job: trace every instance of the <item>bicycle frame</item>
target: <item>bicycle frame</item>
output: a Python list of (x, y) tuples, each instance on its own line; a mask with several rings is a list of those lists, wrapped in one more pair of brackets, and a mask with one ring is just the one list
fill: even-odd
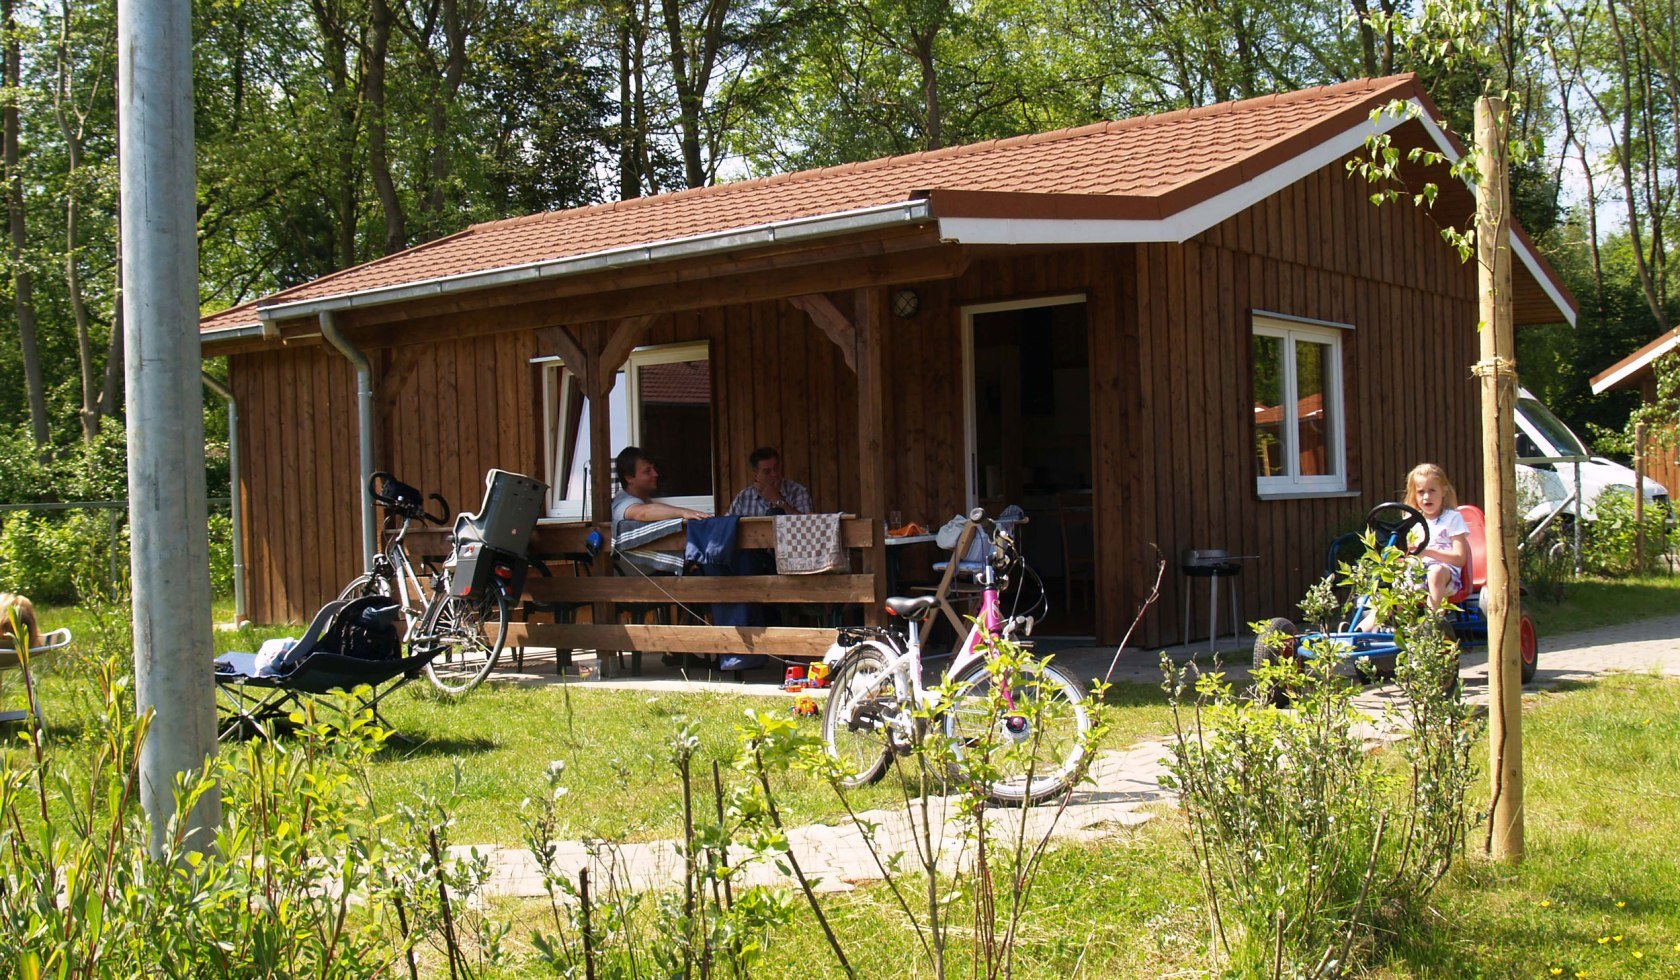
[[(399, 603), (405, 623), (405, 633), (413, 627), (423, 616), (428, 599), (425, 589), (403, 544), (412, 519), (404, 518), (394, 538), (383, 552), (375, 556), (374, 567), (371, 574), (384, 576), (391, 582), (394, 594)], [(389, 572), (382, 571), (379, 566), (382, 562), (389, 566)], [(433, 591), (438, 591), (435, 581)]]

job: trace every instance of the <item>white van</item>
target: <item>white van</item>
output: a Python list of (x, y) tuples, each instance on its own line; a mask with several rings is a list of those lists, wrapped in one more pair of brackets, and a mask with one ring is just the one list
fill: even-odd
[[(1580, 481), (1584, 508), (1578, 509), (1570, 499), (1575, 487), (1575, 466), (1570, 463), (1517, 464), (1518, 493), (1528, 521), (1538, 521), (1561, 508), (1567, 516), (1580, 513), (1584, 521), (1595, 519), (1595, 501), (1604, 492), (1633, 493), (1637, 477), (1632, 469), (1604, 458), (1590, 455), (1575, 434), (1526, 389), (1520, 389), (1515, 415), (1518, 458), (1588, 456), (1580, 465)], [(1669, 499), (1669, 490), (1647, 476), (1643, 489), (1648, 501), (1666, 503)]]

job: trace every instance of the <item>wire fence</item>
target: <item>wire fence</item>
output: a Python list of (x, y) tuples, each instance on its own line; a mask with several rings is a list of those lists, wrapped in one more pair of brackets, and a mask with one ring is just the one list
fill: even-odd
[[(99, 549), (105, 574), (103, 585), (114, 593), (126, 583), (127, 561), (126, 533), (129, 503), (127, 499), (85, 501), (20, 503), (0, 504), (0, 522), (4, 521), (5, 515), (20, 512), (36, 514), (57, 514), (81, 512), (103, 513), (103, 547)], [(231, 512), (231, 497), (208, 497), (206, 501), (208, 513), (227, 514)], [(231, 542), (211, 542), (213, 566), (218, 547), (231, 547)]]

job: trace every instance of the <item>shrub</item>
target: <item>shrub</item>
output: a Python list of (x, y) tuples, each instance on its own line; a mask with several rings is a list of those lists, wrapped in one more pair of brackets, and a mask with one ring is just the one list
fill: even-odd
[[(1395, 677), (1405, 697), (1386, 722), (1406, 734), (1393, 763), (1366, 750), (1366, 716), (1352, 703), (1358, 686), (1336, 670), (1348, 645), (1321, 636), (1301, 640), (1303, 656), (1293, 656), (1292, 638), (1272, 624), (1254, 624), (1273, 662), (1256, 668), (1252, 698), (1236, 690), (1221, 671), (1198, 673), (1162, 659), (1177, 732), (1164, 784), (1176, 790), (1209, 904), (1213, 941), (1237, 970), (1248, 974), (1328, 976), (1341, 975), (1380, 920), (1412, 916), (1461, 850), (1468, 826), (1466, 800), (1476, 728), (1470, 710), (1456, 695), (1457, 647), (1427, 607), (1426, 594), (1406, 558), (1393, 548), (1369, 552), (1342, 574), (1343, 582), (1355, 595), (1373, 595), (1377, 620), (1393, 631), (1400, 651)], [(1337, 616), (1328, 582), (1314, 588), (1302, 608), (1308, 622), (1337, 621)]]
[(1599, 494), (1594, 503), (1596, 519), (1582, 524), (1582, 563), (1585, 570), (1599, 575), (1614, 576), (1646, 573), (1658, 565), (1658, 557), (1668, 549), (1670, 512), (1667, 506), (1647, 500), (1644, 510), (1644, 562), (1642, 567), (1636, 554), (1636, 543), (1641, 523), (1635, 519), (1635, 500), (1631, 492), (1612, 489)]

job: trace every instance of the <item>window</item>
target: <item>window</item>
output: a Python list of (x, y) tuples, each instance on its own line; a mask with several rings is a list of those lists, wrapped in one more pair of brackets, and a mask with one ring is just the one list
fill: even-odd
[[(609, 457), (631, 444), (640, 446), (660, 467), (660, 501), (709, 512), (713, 509), (713, 474), (711, 381), (707, 343), (642, 348), (633, 352), (618, 376), (609, 397), (612, 444)], [(604, 519), (607, 509), (590, 507), (590, 408), (572, 376), (557, 358), (543, 361), (546, 460), (550, 486), (549, 516), (567, 520), (591, 519), (596, 512)]]
[(1340, 330), (1256, 316), (1252, 344), (1254, 443), (1259, 494), (1263, 496), (1333, 493), (1347, 489), (1343, 419)]

